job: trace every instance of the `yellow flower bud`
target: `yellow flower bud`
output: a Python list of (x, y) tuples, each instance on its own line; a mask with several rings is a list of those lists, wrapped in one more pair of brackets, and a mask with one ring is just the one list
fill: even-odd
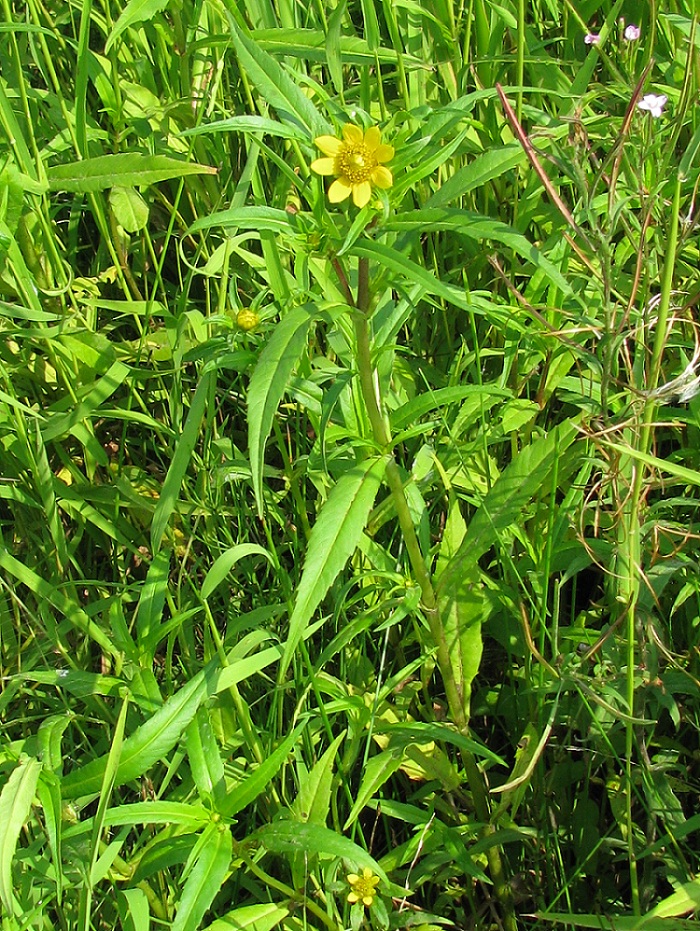
[(260, 319), (257, 313), (248, 308), (243, 308), (238, 313), (236, 317), (236, 322), (239, 328), (247, 332), (254, 330), (258, 326)]

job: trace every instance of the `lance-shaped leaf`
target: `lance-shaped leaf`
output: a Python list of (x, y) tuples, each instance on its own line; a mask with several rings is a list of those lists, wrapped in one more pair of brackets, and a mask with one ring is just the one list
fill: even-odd
[(165, 156), (136, 153), (125, 153), (100, 156), (54, 166), (47, 169), (48, 186), (52, 190), (83, 193), (93, 193), (113, 187), (138, 187), (193, 174), (216, 174), (217, 169)]
[(339, 480), (330, 493), (311, 532), (306, 560), (297, 593), (295, 605), (290, 621), (290, 628), (280, 669), (280, 675), (284, 674), (314, 612), (337, 576), (355, 550), (360, 540), (386, 468), (388, 456), (370, 458), (354, 467)]
[(265, 446), (277, 408), (286, 389), (291, 375), (301, 356), (306, 344), (308, 331), (317, 311), (309, 305), (292, 309), (281, 319), (261, 354), (250, 381), (248, 398), (249, 451), (254, 490), (259, 514), (263, 513), (262, 478)]
[(456, 682), (464, 710), (468, 718), (471, 684), (478, 670), (482, 651), (481, 626), (487, 611), (487, 604), (481, 588), (478, 561), (519, 518), (526, 505), (535, 498), (543, 487), (547, 488), (555, 465), (577, 436), (576, 424), (566, 420), (547, 435), (521, 451), (501, 475), (484, 499), (469, 526), (461, 544), (442, 572), (437, 587), (439, 610)]

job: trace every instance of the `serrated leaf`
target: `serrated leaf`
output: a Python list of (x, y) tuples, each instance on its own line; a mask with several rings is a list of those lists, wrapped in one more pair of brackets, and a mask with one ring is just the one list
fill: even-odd
[[(156, 761), (164, 756), (172, 749), (193, 718), (201, 702), (214, 690), (219, 670), (217, 662), (211, 662), (175, 694), (129, 737), (125, 740), (114, 783), (115, 787), (141, 777)], [(63, 777), (62, 784), (64, 798), (70, 799), (99, 792), (108, 760), (108, 753)]]
[(234, 38), (234, 48), (240, 64), (252, 83), (265, 101), (275, 109), (281, 121), (295, 124), (308, 133), (309, 139), (331, 131), (329, 125), (317, 110), (309, 98), (281, 67), (277, 60), (264, 50), (238, 27), (229, 14), (230, 27)]
[(542, 270), (551, 281), (566, 295), (573, 293), (571, 285), (551, 261), (544, 256), (526, 237), (502, 221), (468, 211), (451, 208), (427, 208), (396, 215), (385, 224), (385, 229), (402, 232), (413, 231), (424, 234), (426, 230), (442, 230), (465, 236), (479, 242), (486, 240), (500, 243), (512, 249), (523, 258)]
[(353, 824), (361, 812), (378, 789), (401, 767), (403, 758), (403, 747), (384, 751), (371, 757), (365, 764), (362, 781), (356, 795), (355, 801), (343, 827), (345, 831)]
[(103, 155), (47, 168), (47, 182), (50, 190), (81, 193), (93, 193), (113, 187), (137, 187), (194, 174), (215, 174), (217, 169), (164, 156), (133, 153)]
[(555, 464), (578, 435), (575, 423), (567, 421), (552, 429), (549, 434), (522, 450), (505, 470), (485, 497), (470, 524), (463, 541), (442, 572), (436, 588), (440, 616), (448, 646), (451, 663), (465, 713), (468, 718), (471, 684), (478, 670), (482, 651), (481, 626), (490, 606), (483, 592), (478, 561), (519, 518), (522, 511), (549, 479)]
[(169, 0), (130, 0), (115, 23), (105, 45), (105, 54), (108, 54), (117, 39), (130, 27), (150, 20), (168, 6)]
[(265, 759), (247, 779), (229, 793), (225, 800), (219, 804), (219, 812), (228, 819), (232, 818), (254, 800), (266, 788), (282, 766), (288, 759), (291, 751), (308, 722), (304, 722), (296, 727), (276, 750)]
[(369, 458), (343, 475), (331, 491), (311, 532), (307, 554), (290, 622), (290, 628), (280, 668), (280, 675), (284, 674), (314, 612), (337, 576), (355, 550), (363, 533), (386, 467), (388, 456)]
[(333, 778), (333, 766), (340, 744), (346, 735), (340, 733), (309, 772), (299, 779), (299, 789), (296, 797), (291, 807), (292, 812), (299, 821), (325, 825), (329, 813)]

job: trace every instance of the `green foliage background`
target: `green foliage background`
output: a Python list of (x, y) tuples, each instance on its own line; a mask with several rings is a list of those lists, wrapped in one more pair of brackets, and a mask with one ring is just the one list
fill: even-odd
[[(698, 173), (698, 12), (692, 3), (367, 0), (301, 4), (287, 0), (1, 0), (0, 43), (0, 907), (4, 929), (247, 929), (544, 928), (679, 929), (700, 905), (697, 796), (700, 783), (698, 508), (700, 426), (696, 200)], [(346, 121), (379, 127), (395, 153), (393, 186), (364, 208), (328, 205), (322, 180), (309, 171), (318, 134), (338, 134)], [(367, 868), (381, 879), (372, 906), (347, 903), (347, 876)], [(668, 98), (658, 118), (636, 106), (649, 92)]]

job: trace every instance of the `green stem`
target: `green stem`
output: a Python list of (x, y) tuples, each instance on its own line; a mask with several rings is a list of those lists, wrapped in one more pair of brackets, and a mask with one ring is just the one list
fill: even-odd
[(267, 886), (278, 891), (292, 902), (302, 904), (304, 908), (311, 912), (324, 925), (332, 931), (338, 931), (338, 926), (328, 914), (310, 898), (304, 894), (296, 891), (284, 883), (276, 879), (264, 870), (250, 857), (239, 850), (241, 858), (251, 872)]
[[(451, 717), (461, 733), (468, 734), (468, 712), (463, 699), (463, 690), (455, 677), (444, 629), (440, 617), (438, 602), (429, 569), (420, 547), (398, 466), (393, 456), (391, 431), (383, 415), (374, 379), (368, 311), (370, 305), (369, 260), (360, 257), (358, 271), (358, 287), (355, 318), (356, 360), (363, 399), (372, 430), (375, 443), (392, 455), (387, 464), (385, 477), (391, 493), (413, 574), (421, 589), (422, 606), (437, 650), (437, 662), (443, 682)], [(487, 836), (495, 833), (495, 826), (490, 823), (490, 807), (488, 791), (475, 759), (471, 753), (463, 750), (462, 757), (478, 820), (484, 824), (483, 835)], [(511, 889), (506, 879), (498, 845), (488, 847), (487, 857), (496, 895), (503, 909), (504, 931), (516, 931), (517, 927), (513, 906)]]
[[(618, 590), (625, 614), (627, 664), (626, 695), (629, 715), (634, 716), (636, 652), (638, 639), (637, 619), (642, 569), (641, 511), (643, 503), (644, 466), (639, 459), (630, 457), (626, 463), (621, 463), (621, 473), (631, 475), (630, 491), (624, 506), (618, 557)], [(646, 398), (638, 434), (631, 437), (631, 442), (637, 452), (643, 455), (649, 453), (657, 404), (654, 394), (660, 379), (662, 358), (666, 340), (678, 239), (681, 187), (682, 179), (678, 173), (675, 183), (658, 312), (658, 318), (654, 327), (654, 342), (645, 386)], [(626, 807), (627, 839), (633, 914), (640, 915), (640, 905), (636, 855), (634, 848), (633, 778), (634, 724), (630, 720), (626, 724)]]

